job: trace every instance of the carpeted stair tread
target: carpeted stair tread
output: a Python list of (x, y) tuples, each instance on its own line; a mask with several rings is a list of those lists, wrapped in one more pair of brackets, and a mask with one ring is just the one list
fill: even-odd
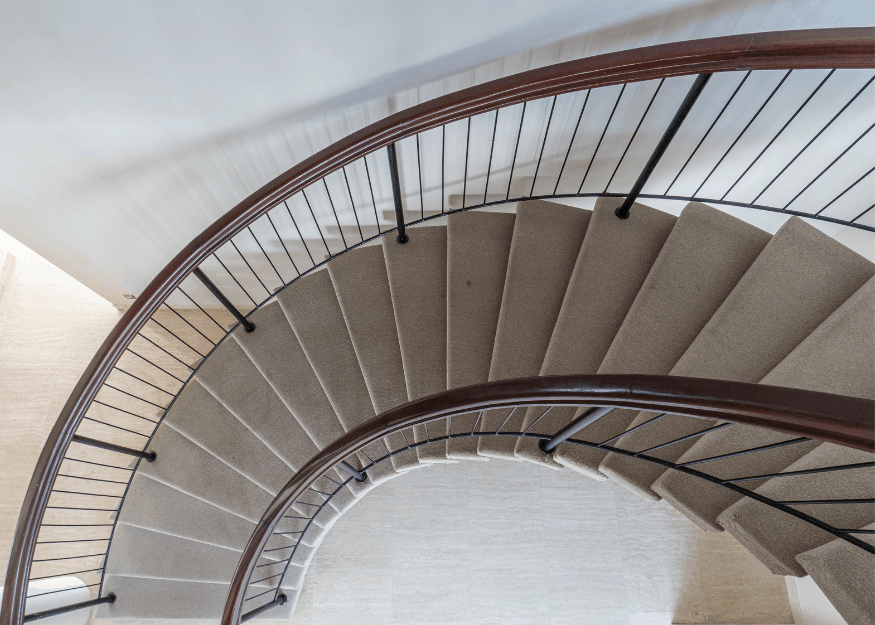
[[(196, 379), (216, 397), (277, 455), (296, 471), (317, 453), (318, 449), (312, 439), (276, 393), (272, 387), (236, 340), (226, 340), (211, 355), (197, 373)], [(270, 327), (256, 328), (255, 332), (261, 329), (271, 332)]]
[[(170, 535), (197, 541), (242, 552), (256, 527), (254, 523), (214, 505), (138, 473), (132, 479), (118, 522)], [(296, 541), (275, 535), (270, 540), (269, 547), (283, 547), (291, 545)], [(114, 557), (111, 550), (110, 559)]]
[[(748, 224), (702, 204), (692, 203), (686, 206), (660, 249), (597, 370), (601, 374), (633, 373), (658, 375), (668, 373), (722, 303), (769, 240), (768, 234)], [(553, 457), (558, 463), (596, 479), (605, 479), (598, 469), (607, 452), (572, 444), (563, 444), (554, 451)], [(617, 409), (577, 435), (577, 439), (600, 443), (622, 433), (637, 415), (637, 411)], [(539, 430), (546, 433), (556, 432), (565, 423), (549, 423), (536, 426), (553, 430)], [(630, 222), (649, 213), (634, 209)], [(604, 284), (605, 276), (595, 277)]]
[[(301, 278), (291, 287), (280, 293), (277, 298), (345, 432), (352, 430), (375, 416), (374, 408), (328, 271), (320, 270)], [(379, 443), (373, 443), (363, 450), (372, 458), (386, 456), (387, 450)], [(372, 473), (376, 481), (386, 472), (394, 473), (390, 462), (380, 464)], [(347, 459), (355, 468), (360, 468), (368, 462), (364, 458), (357, 462)]]
[[(489, 381), (535, 376), (539, 373), (591, 215), (589, 211), (550, 202), (535, 200), (518, 204), (489, 373)], [(525, 411), (521, 409), (512, 412), (507, 409), (496, 409), (483, 412), (479, 429), (484, 432), (519, 431)], [(478, 453), (487, 456), (514, 459), (515, 438), (483, 437), (478, 441)], [(512, 415), (519, 415), (513, 420), (508, 418)]]
[[(633, 204), (633, 216), (626, 220), (617, 219), (614, 211), (622, 202), (622, 198), (605, 198), (597, 201), (577, 258), (539, 375), (595, 374), (599, 368), (652, 266), (677, 220), (674, 216), (640, 204)], [(576, 412), (575, 407), (555, 407), (546, 413), (542, 407), (531, 407), (526, 413), (521, 429), (541, 434), (553, 434), (570, 423)], [(515, 455), (520, 458), (557, 466), (553, 458), (542, 453), (534, 439), (519, 438), (516, 442)]]
[[(796, 556), (798, 561), (849, 625), (870, 625), (875, 622), (875, 558), (859, 547), (840, 539), (836, 539), (826, 544)], [(872, 545), (874, 536), (856, 535)], [(870, 524), (864, 529), (875, 530), (875, 524)]]
[[(779, 229), (671, 371), (672, 375), (711, 378), (757, 383), (874, 274), (872, 263), (797, 217), (792, 217)], [(658, 427), (642, 428), (619, 439), (615, 445), (625, 449), (638, 451), (704, 430), (715, 425), (715, 421), (671, 415), (659, 420)], [(641, 496), (653, 500), (659, 498), (650, 487), (665, 470), (661, 466), (612, 453), (601, 464), (599, 470)], [(657, 450), (655, 456), (674, 462), (696, 442), (694, 438)], [(638, 415), (629, 426), (634, 427), (657, 415), (645, 412)]]
[[(515, 219), (515, 214), (472, 211), (452, 214), (447, 221), (447, 381), (449, 389), (487, 382), (500, 310)], [(477, 438), (462, 438), (447, 441), (447, 453), (449, 458), (484, 460), (488, 458), (477, 454)], [(475, 428), (478, 413), (454, 416), (449, 425), (450, 434), (471, 433)]]
[[(239, 551), (119, 523), (114, 531), (112, 556), (107, 563), (107, 575), (117, 575), (171, 579), (185, 581), (199, 581), (223, 583), (230, 583), (240, 557)], [(258, 563), (260, 572), (269, 571), (273, 574), (282, 574), (286, 563), (276, 562), (271, 565), (270, 560), (261, 558)]]
[(279, 492), (293, 474), (292, 470), (196, 380), (192, 380), (179, 395), (165, 418), (163, 425), (171, 427), (257, 484), (273, 495)]
[[(720, 514), (718, 522), (775, 574), (805, 576), (805, 571), (797, 561), (796, 556), (831, 541), (833, 535), (817, 527), (757, 501), (747, 498), (737, 502)], [(875, 470), (871, 467), (810, 474), (801, 479), (797, 477), (772, 478), (754, 491), (778, 501), (822, 500), (872, 498)], [(875, 454), (827, 443), (823, 443), (788, 467), (783, 472), (795, 471), (875, 461)], [(813, 516), (840, 529), (860, 528), (875, 521), (875, 510), (871, 504), (839, 504), (798, 507)]]
[(157, 452), (157, 458), (152, 462), (142, 462), (138, 472), (256, 523), (274, 498), (271, 494), (175, 430), (169, 427), (160, 427), (151, 442), (148, 449)]
[[(875, 323), (871, 314), (875, 306), (875, 277), (862, 287), (827, 319), (762, 380), (761, 384), (812, 390), (875, 400)], [(723, 529), (717, 521), (719, 514), (742, 497), (732, 491), (674, 471), (668, 471), (655, 482), (653, 490), (705, 530), (718, 531)], [(819, 442), (811, 441), (738, 457), (706, 463), (692, 467), (724, 479), (757, 475), (773, 474), (781, 471), (813, 449)], [(680, 458), (680, 462), (689, 462), (790, 440), (796, 437), (759, 427), (737, 425), (705, 435)], [(752, 482), (745, 487), (753, 488), (759, 484)]]
[[(409, 242), (400, 245), (391, 235), (382, 239), (383, 248), (406, 383), (407, 397), (410, 401), (446, 390), (447, 318), (447, 229), (444, 225), (409, 229)], [(449, 462), (446, 453), (446, 441), (417, 447), (417, 455), (421, 462)], [(447, 435), (445, 419), (426, 425), (414, 427), (414, 436), (417, 444), (431, 437), (442, 437)]]
[(257, 326), (255, 331), (247, 333), (241, 329), (235, 332), (235, 338), (290, 411), (315, 443), (321, 449), (343, 435), (345, 431), (295, 334), (278, 302), (274, 302), (265, 306), (251, 316), (251, 320)]
[[(118, 598), (113, 604), (103, 604), (97, 608), (94, 619), (126, 620), (141, 619), (147, 620), (160, 619), (204, 619), (217, 620), (221, 617), (227, 597), (228, 584), (204, 582), (182, 582), (175, 580), (115, 575), (107, 575), (104, 584), (105, 593), (115, 593)], [(283, 620), (290, 618), (296, 604), (298, 591), (289, 589), (284, 592), (290, 600), (284, 605), (274, 607), (255, 619)], [(245, 603), (244, 613), (271, 601), (273, 597), (270, 593), (261, 598)]]
[[(356, 249), (338, 257), (327, 265), (355, 352), (376, 414), (380, 414), (390, 409), (407, 402), (407, 390), (386, 265), (382, 247), (374, 245)], [(391, 461), (396, 470), (401, 470), (418, 467), (419, 463), (415, 451), (409, 450), (393, 456)], [(406, 448), (405, 438), (399, 432), (383, 439), (391, 453)], [(412, 440), (412, 429), (406, 433)]]

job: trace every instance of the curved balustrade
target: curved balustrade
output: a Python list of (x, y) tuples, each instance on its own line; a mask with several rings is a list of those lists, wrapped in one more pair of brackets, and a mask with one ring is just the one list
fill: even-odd
[[(243, 613), (247, 591), (259, 557), (278, 524), (290, 508), (321, 477), (345, 458), (372, 442), (398, 431), (438, 419), (496, 408), (571, 406), (590, 406), (632, 409), (718, 420), (716, 429), (732, 424), (752, 425), (776, 430), (808, 440), (820, 440), (867, 451), (875, 451), (875, 401), (773, 386), (683, 377), (632, 375), (591, 375), (587, 376), (549, 376), (493, 382), (444, 392), (400, 406), (365, 423), (321, 451), (289, 481), (264, 513), (243, 554), (232, 581), (222, 620), (223, 625), (237, 625)], [(737, 485), (737, 480), (716, 478), (700, 470), (666, 461), (644, 452), (633, 452), (602, 443), (594, 443), (571, 437), (568, 442), (602, 449), (662, 465), (730, 489), (811, 523), (873, 554), (875, 547), (840, 528), (835, 528), (784, 503), (775, 501)], [(543, 440), (551, 437), (523, 432), (499, 432), (477, 432), (460, 436), (498, 436), (529, 437)], [(424, 441), (420, 445), (451, 438), (445, 435)]]
[[(628, 196), (637, 176), (642, 198), (703, 202), (796, 215), (874, 232), (872, 207), (851, 212), (873, 171), (865, 140), (872, 128), (866, 93), (872, 88), (873, 28), (860, 28), (742, 35), (656, 46), (598, 56), (526, 72), (447, 95), (392, 115), (335, 143), (276, 178), (221, 217), (178, 254), (138, 297), (90, 362), (49, 435), (25, 497), (7, 569), (0, 622), (22, 623), (29, 580), (59, 574), (86, 573), (100, 597), (105, 556), (114, 530), (115, 518), (137, 466), (117, 461), (122, 453), (141, 456), (167, 410), (200, 364), (236, 325), (224, 307), (239, 321), (291, 283), (344, 252), (411, 225), (452, 213), (527, 199)], [(664, 159), (647, 159), (697, 75), (714, 74), (671, 143), (663, 136)], [(36, 547), (59, 542), (103, 545), (105, 549), (62, 558), (35, 558)], [(88, 513), (87, 522), (45, 521), (47, 511), (57, 508)], [(53, 541), (51, 532), (59, 528), (84, 528), (82, 540)], [(838, 436), (844, 445), (838, 419), (812, 437)], [(79, 569), (61, 570), (52, 561), (79, 559)], [(759, 414), (771, 428), (777, 413)], [(95, 498), (109, 498), (116, 506), (94, 504)], [(714, 186), (716, 179), (734, 181), (728, 188)], [(654, 172), (649, 182), (641, 170)], [(35, 562), (47, 572), (33, 572)]]

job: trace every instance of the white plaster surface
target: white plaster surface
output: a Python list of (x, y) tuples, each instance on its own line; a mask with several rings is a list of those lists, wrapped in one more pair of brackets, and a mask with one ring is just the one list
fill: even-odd
[(728, 535), (702, 532), (665, 504), (650, 504), (610, 482), (595, 482), (569, 471), (547, 470), (530, 464), (494, 460), (487, 463), (464, 462), (429, 467), (381, 485), (345, 514), (330, 531), (313, 560), (292, 624), (319, 625), (331, 623), (482, 624), (666, 625), (670, 623), (749, 624), (794, 623), (783, 578), (771, 574)]

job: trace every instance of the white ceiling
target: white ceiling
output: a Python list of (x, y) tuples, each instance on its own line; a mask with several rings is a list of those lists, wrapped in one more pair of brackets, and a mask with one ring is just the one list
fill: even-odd
[(873, 24), (872, 4), (865, 0), (671, 0), (598, 2), (561, 0), (445, 0), (441, 2), (378, 0), (366, 3), (345, 0), (317, 3), (261, 1), (191, 0), (182, 4), (153, 0), (5, 1), (0, 11), (0, 227), (109, 300), (122, 304), (122, 293), (138, 293), (174, 254), (232, 205), (287, 168), (331, 142), (402, 107), (490, 79), (563, 60), (655, 43), (744, 32)]

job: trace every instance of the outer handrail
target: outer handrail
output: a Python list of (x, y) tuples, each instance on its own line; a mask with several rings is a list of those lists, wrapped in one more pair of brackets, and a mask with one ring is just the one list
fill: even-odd
[(577, 376), (550, 376), (491, 382), (443, 392), (392, 409), (359, 426), (321, 451), (294, 476), (277, 495), (262, 517), (242, 554), (231, 583), (221, 625), (239, 625), (246, 590), (257, 561), (278, 523), (289, 507), (321, 476), (343, 459), (366, 445), (392, 433), (436, 419), (495, 408), (525, 406), (586, 405), (657, 411), (756, 426), (869, 451), (875, 450), (875, 401), (811, 391), (755, 384), (686, 377), (634, 375), (581, 375)]
[(30, 567), (42, 519), (59, 469), (81, 420), (112, 369), (134, 337), (177, 286), (212, 253), (279, 202), (312, 183), (367, 154), (413, 134), (473, 115), (529, 100), (590, 88), (675, 76), (752, 69), (835, 68), (875, 68), (875, 29), (867, 27), (774, 32), (738, 35), (665, 44), (600, 55), (524, 72), (443, 96), (392, 115), (358, 131), (320, 151), (269, 182), (218, 219), (180, 251), (150, 283), (104, 341), (79, 380), (47, 438), (23, 502), (11, 550), (0, 611), (0, 624), (19, 625), (23, 619)]

